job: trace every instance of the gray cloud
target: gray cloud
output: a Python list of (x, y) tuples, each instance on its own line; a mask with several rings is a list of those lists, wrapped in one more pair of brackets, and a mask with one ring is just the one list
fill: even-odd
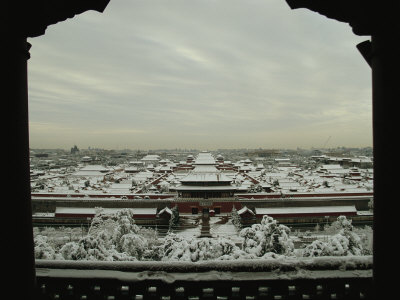
[(30, 130), (31, 147), (70, 147), (73, 142), (83, 147), (94, 146), (109, 148), (124, 147), (143, 148), (197, 147), (201, 148), (260, 147), (319, 147), (329, 135), (333, 146), (368, 146), (372, 144), (370, 70), (354, 46), (366, 38), (354, 36), (348, 25), (333, 21), (306, 10), (290, 10), (283, 0), (264, 0), (238, 1), (234, 0), (144, 1), (113, 0), (103, 14), (89, 12), (50, 27), (44, 36), (32, 39), (31, 58), (29, 62)]

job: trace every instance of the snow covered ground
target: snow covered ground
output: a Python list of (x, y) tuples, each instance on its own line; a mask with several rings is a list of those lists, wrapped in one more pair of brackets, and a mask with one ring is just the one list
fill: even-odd
[[(209, 220), (209, 232), (213, 238), (223, 237), (228, 238), (232, 240), (236, 243), (241, 243), (243, 240), (243, 238), (239, 237), (236, 229), (232, 222), (231, 218), (225, 214), (220, 216), (210, 217)], [(195, 215), (180, 215), (180, 226), (172, 231), (184, 237), (200, 237), (201, 235), (203, 225), (201, 216)]]
[(196, 237), (200, 236), (201, 232), (201, 224), (200, 217), (195, 215), (181, 215), (179, 224), (180, 223), (178, 228), (173, 230), (173, 232), (182, 236), (187, 237)]
[(210, 232), (213, 237), (223, 237), (232, 239), (235, 243), (241, 243), (243, 240), (243, 238), (239, 237), (237, 231), (235, 227), (232, 223), (232, 219), (227, 216), (219, 216), (215, 217), (210, 217)]

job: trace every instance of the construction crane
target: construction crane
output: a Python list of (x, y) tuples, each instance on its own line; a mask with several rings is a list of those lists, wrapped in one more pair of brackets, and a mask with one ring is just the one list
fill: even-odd
[(322, 148), (324, 149), (331, 138), (331, 136), (329, 136), (325, 142)]

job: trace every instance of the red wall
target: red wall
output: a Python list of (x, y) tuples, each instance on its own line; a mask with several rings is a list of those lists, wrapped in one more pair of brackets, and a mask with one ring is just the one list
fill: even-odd
[[(266, 214), (269, 216), (275, 218), (282, 218), (301, 217), (311, 217), (316, 216), (320, 217), (329, 216), (342, 216), (340, 215), (349, 216), (355, 216), (358, 214), (355, 212), (334, 212), (330, 213), (302, 213), (282, 214)], [(256, 214), (257, 219), (258, 218), (262, 218), (264, 214)]]
[(296, 198), (297, 197), (336, 197), (357, 196), (373, 196), (373, 192), (362, 192), (360, 193), (292, 193), (287, 193), (283, 195), (275, 193), (267, 194), (261, 194), (255, 193), (253, 194), (249, 193), (243, 194), (236, 194), (234, 195), (240, 198), (252, 199), (251, 198), (257, 199), (272, 198), (272, 199), (286, 197)]
[(203, 208), (215, 209), (213, 208), (217, 207), (220, 207), (220, 212), (223, 213), (228, 213), (232, 212), (233, 204), (237, 210), (241, 209), (241, 203), (237, 202), (216, 202), (214, 201), (212, 205), (208, 206), (200, 206), (200, 204), (197, 200), (197, 202), (193, 201), (194, 202), (176, 202), (172, 203), (172, 207), (176, 205), (178, 206), (178, 209), (180, 213), (192, 213), (192, 208), (194, 207), (198, 208), (200, 214)]

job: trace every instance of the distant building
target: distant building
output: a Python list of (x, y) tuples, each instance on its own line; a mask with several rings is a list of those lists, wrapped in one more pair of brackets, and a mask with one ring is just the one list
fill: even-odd
[(198, 156), (194, 164), (195, 168), (186, 176), (180, 180), (181, 186), (176, 188), (177, 192), (184, 198), (201, 198), (205, 199), (210, 198), (215, 198), (232, 197), (236, 188), (231, 183), (233, 179), (227, 176), (216, 168), (216, 162), (211, 153), (205, 152), (201, 152)]
[[(185, 200), (177, 203), (179, 211), (181, 212), (196, 214), (200, 212), (208, 214), (212, 210), (214, 214), (225, 213), (230, 212), (232, 208), (232, 203), (236, 186), (231, 185), (232, 179), (216, 168), (217, 163), (213, 156), (208, 152), (200, 152), (193, 164), (194, 168), (188, 175), (179, 180), (181, 184), (175, 188), (178, 194), (178, 198), (185, 199)], [(232, 201), (223, 201), (230, 197)], [(220, 197), (225, 199), (224, 200), (218, 201)]]
[(81, 161), (84, 162), (91, 162), (92, 160), (92, 158), (88, 156), (85, 156), (81, 158)]
[[(233, 163), (220, 155), (214, 157), (210, 152), (201, 152), (195, 157), (184, 152), (178, 159), (179, 163), (172, 162), (157, 155), (147, 155), (141, 160), (135, 160), (113, 167), (107, 167), (91, 163), (79, 164), (79, 170), (72, 168), (66, 174), (66, 169), (52, 171), (48, 167), (53, 161), (38, 158), (38, 163), (45, 163), (46, 173), (32, 173), (32, 200), (34, 213), (55, 213), (56, 207), (85, 208), (105, 207), (112, 208), (148, 208), (157, 209), (158, 215), (154, 211), (151, 218), (143, 219), (143, 223), (168, 220), (171, 208), (177, 206), (179, 213), (213, 215), (223, 214), (229, 215), (234, 207), (240, 214), (243, 224), (257, 222), (266, 214), (279, 218), (282, 223), (317, 223), (326, 222), (325, 216), (332, 218), (340, 214), (346, 215), (357, 221), (367, 220), (371, 221), (372, 215), (365, 216), (365, 212), (370, 210), (369, 204), (373, 198), (373, 170), (364, 170), (358, 167), (344, 167), (340, 162), (352, 162), (348, 159), (329, 159), (332, 157), (322, 157), (313, 169), (304, 169), (284, 165), (291, 161), (285, 158), (271, 159), (267, 162), (256, 159), (256, 163), (239, 155), (240, 160)], [(354, 162), (368, 164), (373, 163), (366, 157), (357, 157)], [(82, 211), (70, 211), (84, 221), (86, 217)], [(45, 179), (49, 182), (46, 187), (43, 183)], [(57, 217), (61, 217), (59, 208)], [(310, 159), (317, 160), (315, 156)]]
[(158, 155), (151, 155), (149, 154), (142, 158), (141, 161), (142, 162), (146, 165), (151, 165), (153, 166), (158, 165), (158, 164), (160, 160), (160, 156)]
[(77, 146), (75, 144), (74, 147), (71, 148), (71, 154), (74, 155), (80, 152), (79, 151), (79, 150)]
[(71, 175), (71, 176), (76, 177), (103, 177), (110, 172), (110, 169), (107, 168), (100, 165), (86, 165), (88, 166), (82, 168), (76, 172)]

